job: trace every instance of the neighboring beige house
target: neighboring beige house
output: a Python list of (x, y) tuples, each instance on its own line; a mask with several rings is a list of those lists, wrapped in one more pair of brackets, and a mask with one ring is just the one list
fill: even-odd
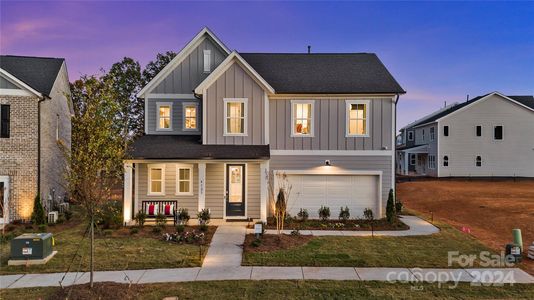
[[(139, 92), (138, 96), (145, 99), (145, 134), (134, 142), (125, 163), (124, 198), (124, 220), (129, 223), (140, 209), (152, 215), (159, 212), (171, 217), (177, 208), (187, 208), (193, 218), (201, 209), (210, 208), (212, 218), (224, 220), (265, 220), (270, 213), (267, 175), (271, 172), (285, 174), (293, 187), (288, 206), (290, 215), (295, 215), (300, 208), (308, 209), (311, 217), (317, 217), (317, 210), (322, 205), (329, 206), (335, 216), (341, 206), (349, 206), (352, 217), (362, 216), (364, 208), (371, 208), (377, 216), (384, 216), (388, 192), (394, 187), (395, 112), (399, 95), (405, 92), (374, 53), (240, 53), (230, 50), (206, 27), (193, 38), (169, 64)], [(274, 186), (279, 183), (275, 177)]]
[(70, 150), (71, 138), (71, 118), (73, 111), (68, 95), (70, 91), (66, 64), (64, 59), (56, 58), (33, 57), (2, 55), (0, 61), (0, 196), (2, 206), (0, 218), (0, 224), (15, 220), (30, 220), (35, 196), (40, 192), (44, 205), (50, 206), (53, 201), (61, 201), (66, 193), (66, 186), (63, 174), (66, 162), (60, 143)]
[(534, 96), (506, 96), (498, 92), (493, 92), (462, 103), (456, 103), (429, 115), (401, 129), (397, 151), (397, 174), (442, 177), (534, 177)]

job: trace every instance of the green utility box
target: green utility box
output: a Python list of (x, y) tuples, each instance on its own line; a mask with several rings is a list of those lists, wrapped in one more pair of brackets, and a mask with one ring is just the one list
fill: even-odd
[(28, 234), (23, 234), (17, 237), (11, 241), (11, 260), (33, 260), (44, 259), (52, 254), (52, 233), (26, 233)]

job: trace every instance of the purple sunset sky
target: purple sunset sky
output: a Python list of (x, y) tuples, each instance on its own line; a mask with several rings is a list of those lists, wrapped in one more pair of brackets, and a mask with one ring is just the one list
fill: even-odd
[(143, 66), (159, 52), (170, 50), (178, 51), (204, 26), (210, 27), (229, 48), (244, 52), (306, 52), (306, 45), (312, 45), (312, 52), (375, 52), (408, 93), (401, 98), (398, 110), (398, 127), (402, 126), (442, 106), (444, 102), (464, 101), (468, 93), (472, 97), (496, 90), (509, 95), (534, 94), (534, 2), (483, 3), (361, 2), (346, 3), (308, 2), (274, 2), (262, 3), (240, 2), (124, 2), (9, 2), (1, 1), (0, 6), (0, 54), (61, 57), (66, 58), (71, 81), (83, 74), (93, 74), (126, 56), (139, 60)]

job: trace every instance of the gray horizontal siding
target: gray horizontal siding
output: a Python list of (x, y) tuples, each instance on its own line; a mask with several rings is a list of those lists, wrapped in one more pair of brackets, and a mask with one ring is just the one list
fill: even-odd
[[(236, 144), (238, 145), (249, 144), (259, 145), (264, 144), (265, 138), (264, 123), (265, 117), (264, 100), (264, 91), (238, 64), (234, 64), (224, 73), (207, 89), (206, 110), (206, 144)], [(224, 114), (224, 98), (248, 98), (248, 103), (247, 136), (224, 136), (225, 117)]]
[(270, 170), (317, 170), (317, 168), (324, 167), (324, 161), (328, 159), (331, 163), (330, 169), (335, 173), (336, 170), (363, 170), (382, 171), (382, 212), (385, 213), (386, 204), (389, 191), (392, 187), (392, 156), (309, 156), (302, 155), (298, 156), (271, 156), (270, 163)]
[(168, 201), (177, 201), (178, 205), (178, 208), (188, 208), (191, 217), (196, 217), (196, 213), (198, 210), (198, 167), (195, 163), (193, 166), (193, 195), (189, 196), (182, 196), (175, 195), (176, 189), (176, 164), (170, 163), (165, 164), (165, 195), (158, 196), (148, 195), (148, 164), (141, 163), (143, 164), (136, 164), (136, 168), (138, 179), (138, 193), (139, 191), (138, 200), (136, 204), (136, 212), (143, 207), (140, 202), (149, 200)]
[[(202, 131), (201, 122), (202, 124), (202, 117), (201, 104), (198, 99), (161, 99), (151, 98), (147, 100), (148, 110), (146, 115), (147, 129), (147, 134), (155, 134), (172, 135), (176, 134), (185, 135), (200, 135)], [(158, 102), (163, 103), (172, 103), (172, 131), (156, 131), (157, 126), (156, 124), (158, 116), (157, 105)], [(183, 130), (183, 103), (196, 103), (198, 108), (197, 115), (197, 122), (198, 130)]]
[(151, 91), (151, 93), (184, 94), (191, 94), (193, 89), (205, 79), (210, 73), (204, 73), (203, 67), (204, 65), (204, 57), (203, 50), (211, 50), (211, 72), (224, 60), (227, 55), (211, 38), (207, 37), (204, 41), (185, 58), (182, 63), (175, 68), (164, 80)]
[(205, 207), (210, 209), (212, 219), (213, 218), (223, 218), (224, 208), (224, 164), (207, 164), (206, 169), (206, 186)]
[(292, 98), (270, 100), (270, 141), (271, 149), (280, 150), (381, 150), (384, 146), (392, 150), (392, 114), (393, 104), (390, 98), (378, 99), (370, 99), (369, 127), (370, 137), (346, 137), (346, 101), (354, 98), (341, 99), (337, 98), (330, 98), (314, 99), (312, 97), (305, 100), (315, 100), (313, 125), (314, 137), (291, 137), (291, 102)]

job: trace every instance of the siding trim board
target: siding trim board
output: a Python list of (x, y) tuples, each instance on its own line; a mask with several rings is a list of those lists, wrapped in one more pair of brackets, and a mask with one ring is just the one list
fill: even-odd
[(325, 155), (348, 156), (392, 156), (394, 152), (393, 150), (271, 150), (271, 156), (294, 155), (301, 155), (310, 156)]

